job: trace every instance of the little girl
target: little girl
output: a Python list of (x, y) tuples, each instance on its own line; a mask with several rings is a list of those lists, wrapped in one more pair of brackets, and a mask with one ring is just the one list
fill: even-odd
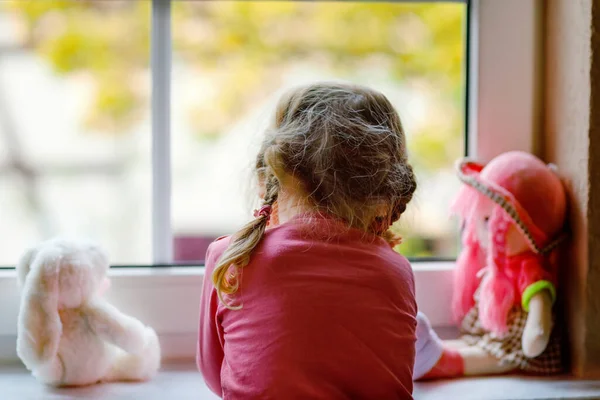
[(412, 375), (415, 358), (416, 305), (412, 270), (407, 260), (391, 249), (396, 240), (388, 228), (401, 217), (416, 188), (415, 176), (407, 160), (405, 137), (398, 114), (385, 96), (365, 87), (335, 83), (310, 85), (290, 92), (277, 106), (273, 127), (268, 131), (258, 158), (256, 173), (262, 183), (263, 206), (255, 212), (255, 219), (232, 236), (219, 239), (209, 246), (206, 258), (206, 272), (201, 299), (197, 364), (211, 390), (227, 399), (412, 399)]

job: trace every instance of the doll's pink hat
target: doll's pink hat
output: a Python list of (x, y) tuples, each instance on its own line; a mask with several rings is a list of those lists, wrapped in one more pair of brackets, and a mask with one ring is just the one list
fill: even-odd
[(460, 160), (457, 166), (459, 180), (500, 206), (525, 238), (531, 250), (538, 254), (547, 254), (563, 239), (565, 235), (557, 235), (563, 228), (566, 205), (566, 198), (563, 186), (553, 166), (544, 164), (540, 159), (526, 152), (513, 151), (505, 153), (495, 158), (485, 166), (469, 159)]

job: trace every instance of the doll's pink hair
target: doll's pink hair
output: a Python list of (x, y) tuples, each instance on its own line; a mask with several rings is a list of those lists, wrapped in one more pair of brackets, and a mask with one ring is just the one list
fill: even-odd
[(488, 200), (468, 186), (463, 186), (460, 190), (451, 208), (452, 212), (460, 217), (462, 229), (462, 244), (463, 248), (457, 259), (454, 274), (454, 294), (452, 306), (454, 317), (459, 322), (474, 305), (474, 295), (479, 285), (479, 272), (485, 263), (485, 253), (481, 248), (477, 238), (475, 219), (481, 206), (482, 201)]
[[(494, 207), (488, 224), (495, 228), (488, 231), (490, 237), (488, 241), (491, 245), (487, 255), (487, 270), (481, 283), (479, 306), (480, 321), (484, 328), (500, 334), (507, 333), (507, 316), (515, 300), (516, 284), (521, 277), (511, 277), (507, 275), (508, 269), (504, 268), (506, 261), (506, 237), (512, 221), (500, 207)], [(520, 273), (527, 273), (526, 269), (522, 268)]]

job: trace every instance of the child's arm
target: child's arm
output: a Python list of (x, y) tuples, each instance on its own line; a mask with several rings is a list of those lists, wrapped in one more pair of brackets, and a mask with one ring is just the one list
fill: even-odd
[(223, 348), (220, 340), (219, 331), (216, 318), (219, 300), (212, 282), (212, 272), (214, 268), (216, 259), (215, 252), (210, 250), (214, 247), (214, 242), (209, 248), (207, 252), (205, 273), (200, 304), (199, 332), (196, 359), (197, 366), (201, 373), (208, 387), (217, 395), (222, 396), (221, 377), (220, 375), (222, 363), (224, 358)]

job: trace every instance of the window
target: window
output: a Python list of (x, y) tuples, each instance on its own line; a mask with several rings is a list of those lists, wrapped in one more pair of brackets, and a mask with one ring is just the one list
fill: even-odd
[(459, 182), (454, 176), (454, 161), (464, 155), (465, 85), (464, 73), (465, 51), (466, 4), (461, 2), (435, 3), (400, 2), (393, 3), (242, 1), (220, 2), (177, 1), (173, 3), (172, 21), (173, 33), (172, 180), (173, 184), (172, 223), (175, 262), (201, 261), (209, 243), (217, 237), (235, 232), (250, 218), (249, 200), (253, 198), (249, 178), (262, 133), (274, 109), (278, 96), (287, 88), (314, 81), (339, 79), (372, 86), (384, 92), (399, 110), (407, 135), (409, 148), (420, 186), (415, 198), (398, 228), (406, 239), (398, 250), (411, 257), (455, 257), (458, 242), (456, 226), (448, 216), (447, 201), (456, 191)]
[[(256, 1), (204, 2), (157, 0), (12, 0), (0, 2), (0, 266), (12, 266), (26, 245), (57, 233), (91, 236), (106, 245), (115, 264), (138, 265), (193, 263), (200, 258), (201, 242), (236, 228), (251, 213), (244, 207), (245, 191), (234, 192), (247, 178), (251, 139), (258, 139), (278, 90), (306, 80), (335, 78), (373, 85), (388, 94), (402, 115), (420, 182), (419, 193), (402, 225), (408, 235), (403, 253), (452, 258), (456, 253), (456, 231), (445, 210), (457, 184), (451, 161), (464, 154), (465, 122), (468, 127), (468, 153), (486, 160), (508, 149), (534, 150), (538, 86), (540, 2), (517, 0), (354, 2), (269, 2), (270, 7)], [(203, 268), (114, 268), (110, 273), (113, 283), (108, 297), (120, 309), (138, 317), (158, 331), (165, 358), (193, 356), (196, 338), (197, 300), (203, 276)], [(426, 312), (435, 326), (450, 326), (449, 301), (452, 289), (452, 261), (414, 262), (419, 307)], [(0, 270), (0, 359), (15, 359), (14, 344), (19, 297), (14, 269)], [(361, 50), (367, 20), (376, 32), (385, 32), (386, 18), (396, 18), (399, 25), (390, 37), (417, 48), (395, 69), (390, 55), (404, 47), (394, 41), (374, 41), (385, 34), (371, 35)], [(294, 29), (297, 36), (278, 31), (286, 27), (279, 20), (306, 26), (331, 25), (350, 34), (332, 36), (331, 32)], [(295, 45), (294, 63), (280, 55), (281, 39)], [(250, 36), (256, 51), (242, 48), (239, 42)], [(204, 209), (220, 216), (215, 224), (203, 216)], [(364, 56), (367, 46), (380, 46), (376, 55)], [(225, 198), (228, 215), (218, 215), (224, 204), (213, 202)], [(241, 90), (226, 80), (229, 76), (239, 79)], [(255, 21), (272, 21), (266, 28)], [(439, 66), (431, 58), (446, 60)], [(423, 149), (436, 151), (432, 158)], [(466, 122), (465, 99), (469, 110)]]
[[(55, 1), (15, 0), (2, 3), (0, 24), (7, 47), (0, 66), (3, 101), (0, 105), (0, 138), (2, 202), (5, 215), (0, 231), (0, 265), (13, 265), (24, 248), (40, 240), (57, 235), (89, 236), (106, 246), (115, 264), (201, 263), (207, 246), (216, 237), (234, 232), (249, 218), (251, 164), (264, 126), (272, 112), (277, 96), (286, 88), (310, 81), (340, 79), (373, 86), (387, 94), (401, 113), (420, 187), (399, 228), (406, 240), (398, 250), (411, 257), (455, 257), (458, 231), (447, 213), (447, 201), (459, 185), (453, 174), (453, 161), (464, 154), (466, 6), (464, 2), (430, 3), (265, 2), (255, 1), (212, 2), (174, 1), (168, 22), (168, 2), (159, 1), (164, 11), (153, 30), (157, 38), (155, 64), (150, 68), (150, 1)], [(155, 92), (153, 109), (150, 103), (151, 73)]]
[(124, 0), (93, 2), (40, 0), (14, 0), (0, 2), (0, 221), (0, 266), (13, 265), (25, 248), (41, 240), (58, 235), (91, 237), (106, 246), (116, 264), (148, 264), (152, 262), (149, 250), (151, 243), (151, 176), (149, 107), (150, 91), (149, 66), (150, 2)]

